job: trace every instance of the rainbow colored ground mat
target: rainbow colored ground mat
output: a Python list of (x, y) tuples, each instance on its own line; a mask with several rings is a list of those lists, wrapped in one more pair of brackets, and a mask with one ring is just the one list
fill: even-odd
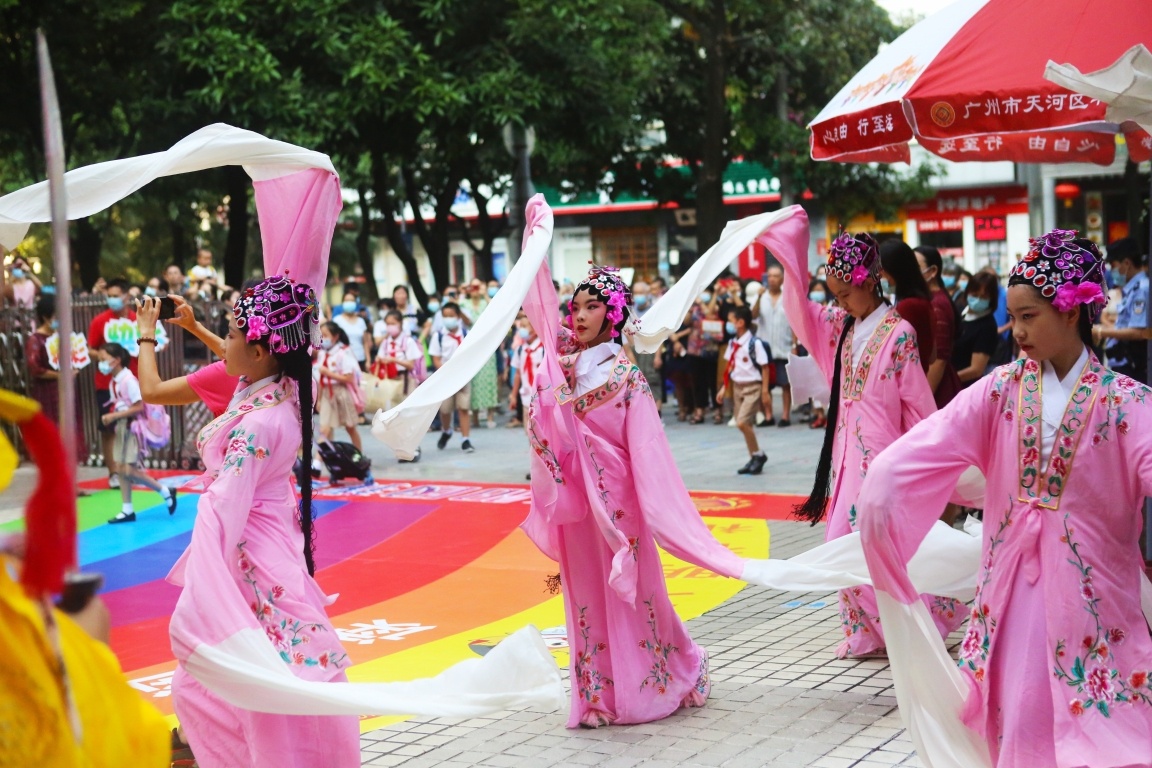
[[(561, 597), (547, 592), (544, 579), (557, 569), (517, 527), (529, 511), (527, 486), (473, 483), (377, 481), (373, 486), (319, 486), (314, 496), (317, 519), (317, 581), (328, 594), (340, 594), (328, 612), (354, 664), (349, 671), (349, 679), (369, 681), (403, 680), (432, 675), (473, 654), (482, 653), (506, 635), (530, 623), (540, 627), (560, 666), (569, 663)], [(163, 578), (189, 542), (198, 495), (181, 491), (176, 514), (170, 518), (156, 493), (136, 491), (137, 523), (108, 526), (105, 521), (119, 510), (120, 493), (99, 480), (83, 484), (92, 494), (80, 500), (80, 556), (82, 568), (105, 575), (104, 598), (113, 616), (112, 645), (131, 684), (169, 715), (172, 711), (169, 686), (175, 665), (168, 637), (168, 621), (179, 591)], [(701, 492), (692, 497), (719, 541), (746, 557), (767, 557), (769, 546), (768, 520), (785, 520), (795, 496)], [(663, 554), (670, 595), (681, 617), (696, 617), (736, 594), (744, 585)], [(194, 477), (170, 473), (163, 482), (178, 487)], [(364, 718), (365, 731), (395, 719)], [(19, 528), (20, 522), (0, 526), (0, 530)]]

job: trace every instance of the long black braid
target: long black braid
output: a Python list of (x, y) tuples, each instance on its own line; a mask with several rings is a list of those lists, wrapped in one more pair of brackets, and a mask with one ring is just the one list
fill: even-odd
[(309, 347), (306, 345), (286, 353), (275, 353), (276, 359), (280, 362), (282, 373), (295, 381), (297, 386), (302, 443), (302, 457), (297, 466), (297, 479), (301, 494), (298, 516), (298, 522), (304, 538), (304, 557), (309, 575), (315, 575), (314, 553), (315, 549), (315, 532), (313, 527), (311, 466), (313, 438), (313, 417), (312, 362)]
[(829, 404), (826, 413), (826, 422), (823, 442), (819, 458), (813, 489), (805, 502), (793, 508), (793, 515), (810, 522), (813, 526), (823, 520), (829, 496), (833, 453), (833, 447), (840, 403), (843, 347), (855, 320), (854, 316), (848, 316), (836, 348)]

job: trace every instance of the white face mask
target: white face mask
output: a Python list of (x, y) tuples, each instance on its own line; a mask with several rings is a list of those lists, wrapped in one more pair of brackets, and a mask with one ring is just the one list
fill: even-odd
[(386, 329), (387, 335), (393, 338), (395, 338), (399, 336), (402, 330), (401, 326), (393, 324), (387, 324)]
[(113, 365), (106, 361), (98, 361), (98, 368), (101, 374), (106, 375), (110, 375), (113, 369)]
[(330, 350), (334, 345), (333, 339), (329, 338), (321, 338), (321, 348), (325, 350)]
[(453, 317), (443, 318), (444, 327), (449, 331), (454, 331), (458, 329), (460, 322), (458, 318)]

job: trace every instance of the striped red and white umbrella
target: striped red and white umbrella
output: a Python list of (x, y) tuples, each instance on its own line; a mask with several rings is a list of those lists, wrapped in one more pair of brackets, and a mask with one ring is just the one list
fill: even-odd
[(1102, 69), (1135, 44), (1152, 40), (1152, 4), (1147, 0), (960, 0), (912, 27), (878, 54), (836, 96), (810, 124), (812, 159), (846, 162), (908, 161), (910, 141), (915, 140), (932, 152), (953, 161), (1009, 161), (1029, 163), (1084, 162), (1108, 165), (1115, 159), (1115, 134), (1124, 133), (1133, 159), (1146, 160), (1150, 153), (1142, 141), (1149, 136), (1134, 123), (1109, 123), (1104, 103), (1046, 80), (1043, 75), (1049, 60), (1075, 65), (1081, 72)]

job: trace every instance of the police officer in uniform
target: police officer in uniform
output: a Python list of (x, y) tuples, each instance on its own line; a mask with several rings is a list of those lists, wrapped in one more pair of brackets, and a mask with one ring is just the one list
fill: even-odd
[(1113, 370), (1147, 384), (1147, 349), (1150, 336), (1148, 318), (1149, 280), (1144, 256), (1134, 238), (1122, 238), (1108, 246), (1107, 257), (1114, 283), (1121, 287), (1122, 293), (1115, 326), (1111, 328), (1099, 325), (1094, 327), (1094, 337), (1097, 342), (1103, 342), (1109, 365)]

